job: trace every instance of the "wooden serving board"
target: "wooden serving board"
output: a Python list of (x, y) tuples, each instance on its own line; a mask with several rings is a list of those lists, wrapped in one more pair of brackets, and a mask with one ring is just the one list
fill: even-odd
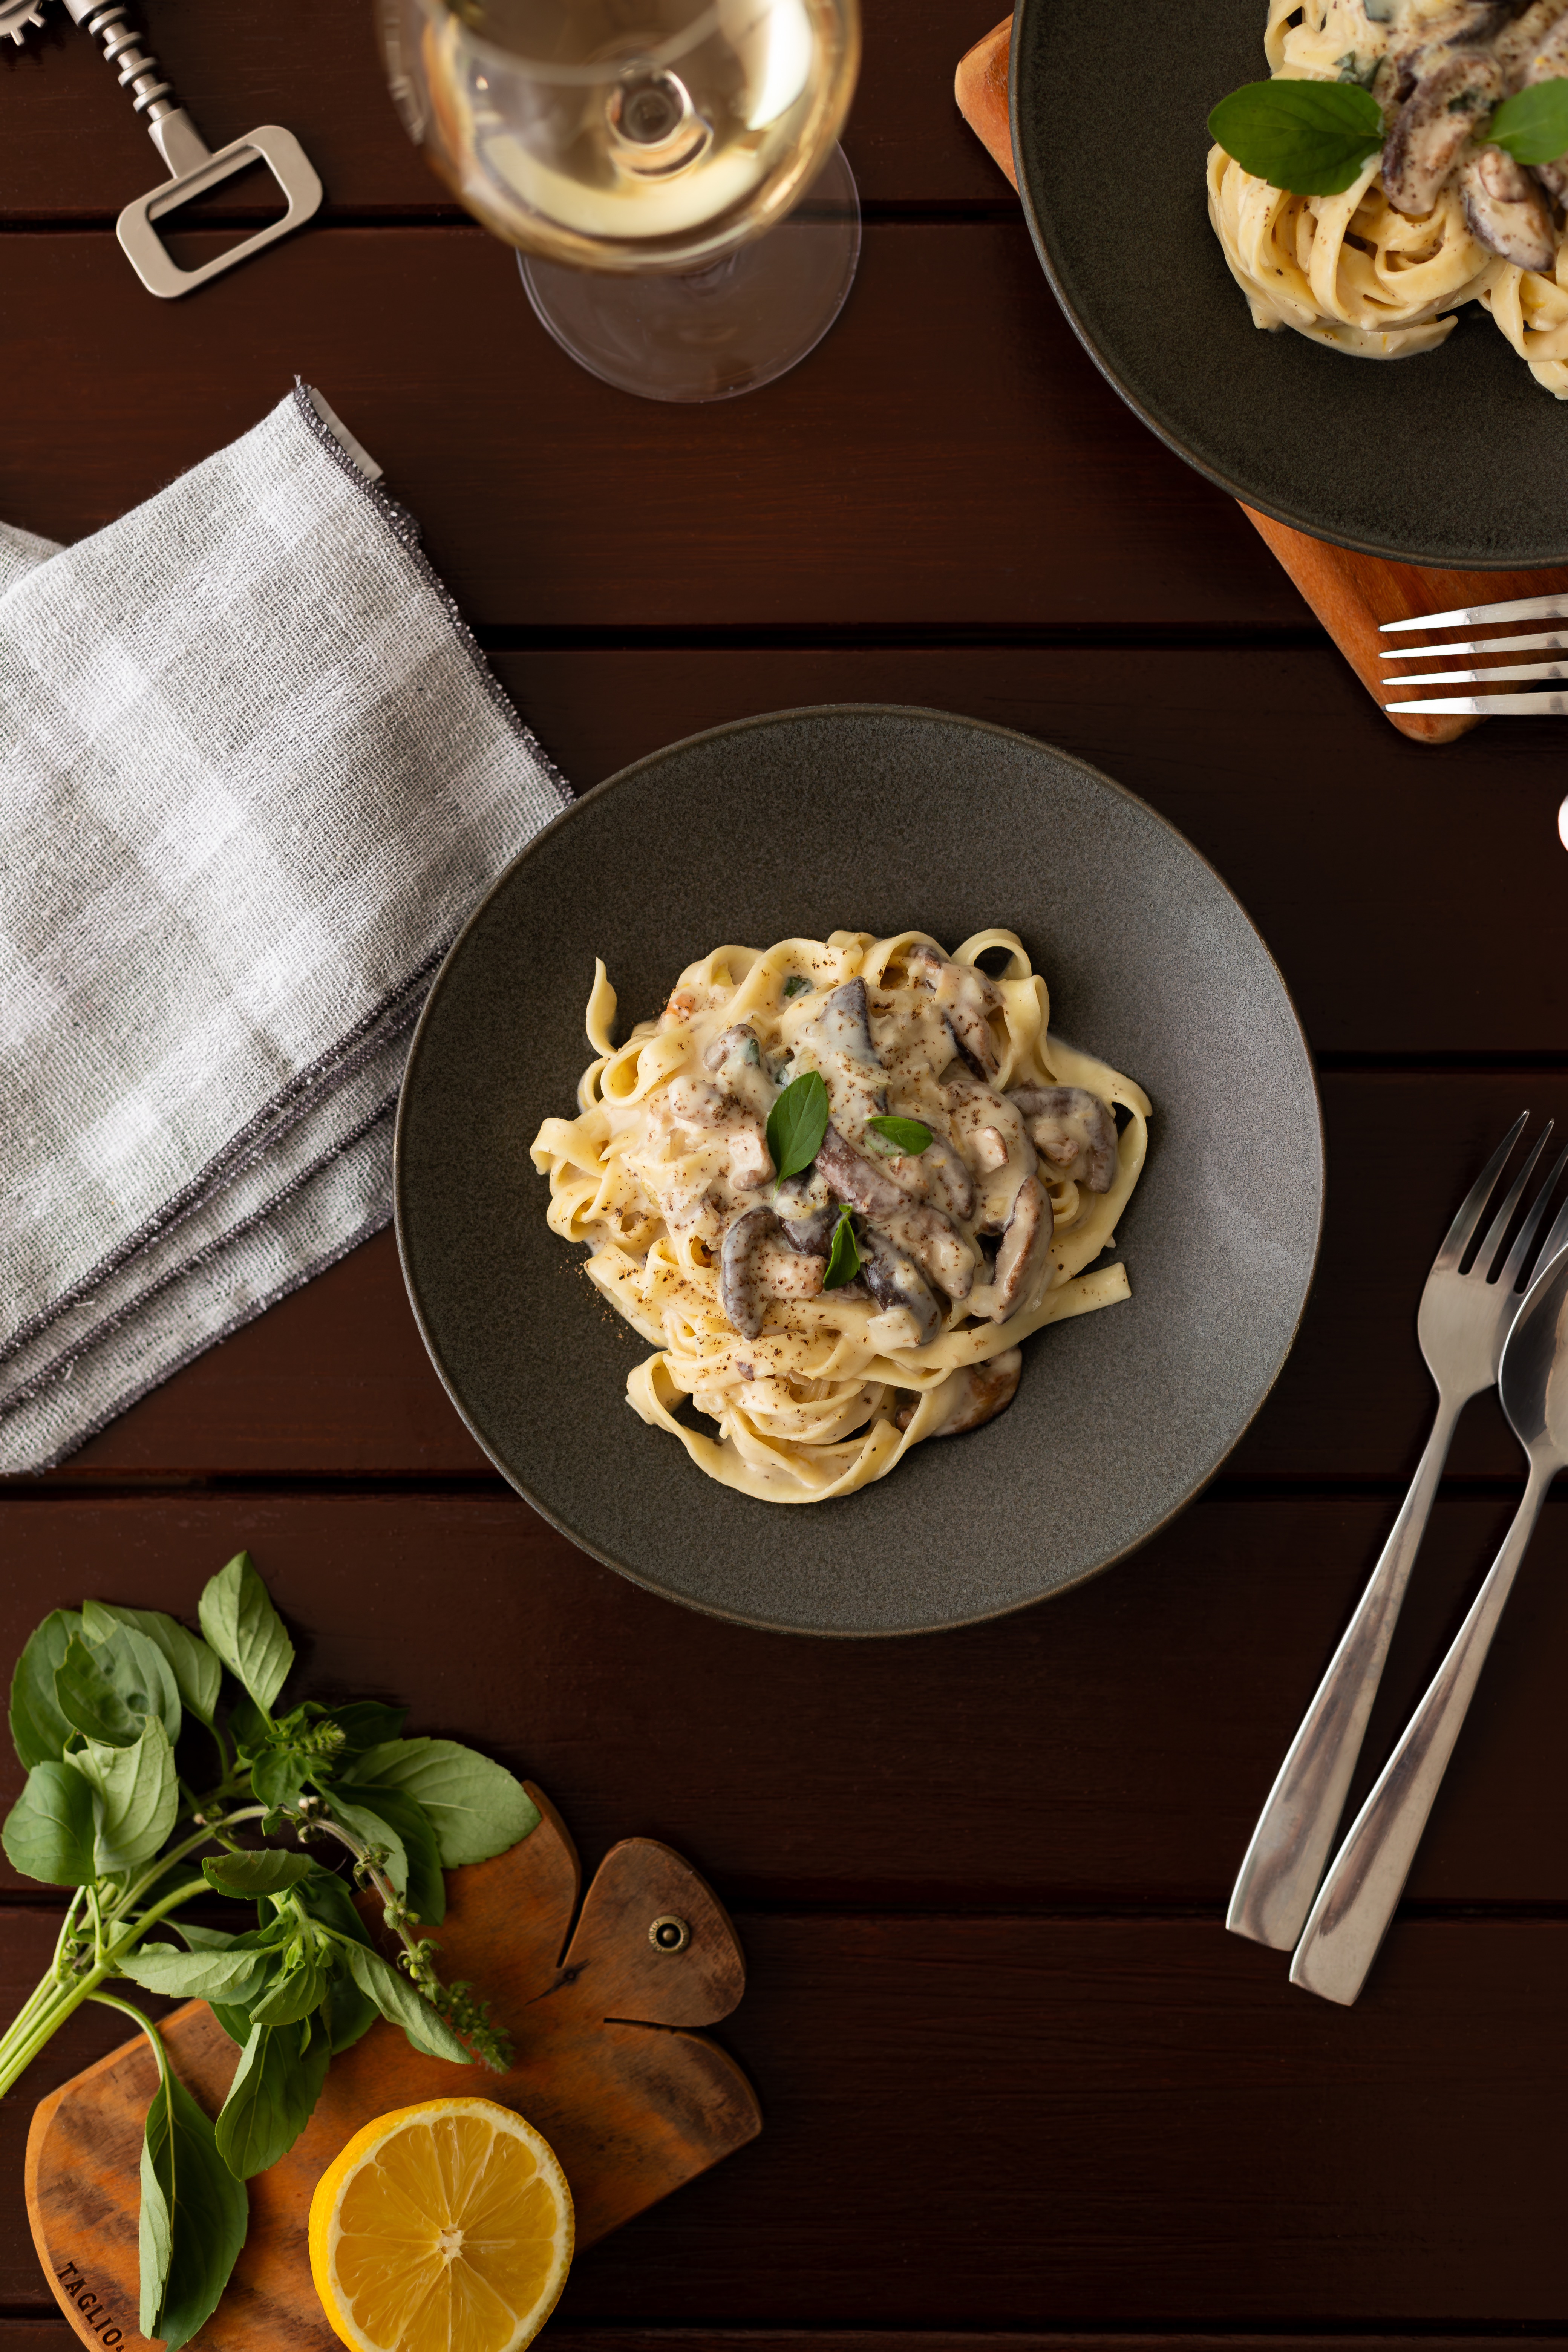
[[(1425, 568), (1353, 552), (1295, 530), (1243, 505), (1242, 509), (1381, 708), (1384, 704), (1381, 624), (1459, 607), (1568, 590), (1568, 569), (1527, 572), (1465, 572)], [(961, 112), (1012, 184), (1018, 187), (1009, 130), (1008, 72), (1012, 20), (1008, 17), (966, 53), (955, 71), (955, 96)], [(1446, 743), (1482, 722), (1469, 715), (1386, 714), (1394, 727), (1415, 740)]]
[[(757, 2098), (742, 2071), (718, 2045), (689, 2030), (729, 2015), (744, 1991), (744, 1961), (733, 1927), (711, 1890), (679, 1855), (650, 1839), (624, 1840), (606, 1855), (575, 1918), (581, 1874), (575, 1851), (554, 1809), (531, 1786), (543, 1819), (531, 1835), (501, 1857), (449, 1874), (447, 1916), (438, 1931), (443, 1977), (470, 1980), (514, 2037), (518, 2063), (505, 2077), (416, 2053), (400, 2031), (379, 2020), (355, 2047), (333, 2061), (311, 2122), (289, 2155), (250, 2182), (249, 2235), (224, 2298), (196, 2341), (203, 2352), (339, 2352), (311, 2285), (306, 2236), (310, 2200), (319, 2176), (357, 2128), (381, 2114), (429, 2096), (487, 2095), (524, 2114), (555, 2148), (574, 2193), (578, 2247), (589, 2244), (751, 2140), (762, 2128)], [(142, 2352), (137, 2326), (139, 2170), (143, 2116), (157, 2083), (156, 2062), (141, 2034), (45, 2098), (32, 2119), (25, 2187), (34, 2241), (60, 2306), (83, 2344), (101, 2352)], [(239, 2054), (203, 2002), (174, 2011), (160, 2027), (175, 2069), (200, 2103), (216, 2116)], [(673, 1916), (690, 1928), (688, 1947), (668, 1952), (649, 1940), (653, 1922)], [(379, 1921), (379, 1904), (364, 1899), (366, 1922)]]

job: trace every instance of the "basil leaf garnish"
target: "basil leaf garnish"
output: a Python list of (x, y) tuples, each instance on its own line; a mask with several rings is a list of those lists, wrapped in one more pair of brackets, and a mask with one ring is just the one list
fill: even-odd
[(800, 993), (812, 992), (813, 983), (799, 975), (793, 975), (784, 982), (782, 993), (786, 1002)]
[(1568, 152), (1568, 79), (1552, 78), (1532, 84), (1503, 102), (1493, 115), (1486, 137), (1523, 166), (1553, 163)]
[(899, 1153), (918, 1157), (929, 1148), (933, 1139), (931, 1130), (921, 1120), (892, 1116), (876, 1116), (866, 1121), (867, 1128), (884, 1139)]
[(1353, 83), (1277, 79), (1247, 84), (1220, 101), (1208, 117), (1209, 134), (1245, 170), (1279, 189), (1300, 194), (1334, 194), (1348, 189), (1373, 154), (1381, 151), (1385, 134), (1382, 111), (1369, 91)]
[(829, 1103), (825, 1081), (817, 1072), (808, 1072), (792, 1081), (774, 1102), (766, 1124), (766, 1142), (774, 1165), (777, 1181), (781, 1182), (808, 1167), (816, 1158), (829, 1119)]
[(841, 1210), (833, 1235), (830, 1253), (823, 1284), (824, 1291), (844, 1286), (858, 1276), (861, 1263), (854, 1234), (850, 1208), (846, 1204)]

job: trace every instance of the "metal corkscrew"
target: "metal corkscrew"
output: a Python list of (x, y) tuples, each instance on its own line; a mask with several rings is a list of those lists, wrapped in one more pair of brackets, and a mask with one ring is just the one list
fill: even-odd
[[(71, 18), (99, 42), (173, 176), (124, 208), (116, 224), (118, 238), (148, 290), (165, 299), (184, 295), (272, 245), (312, 216), (323, 199), (321, 182), (293, 133), (277, 125), (264, 125), (213, 152), (206, 144), (133, 26), (127, 0), (64, 0)], [(269, 169), (288, 203), (284, 215), (195, 269), (177, 267), (154, 228), (157, 220), (259, 161)], [(13, 37), (21, 37), (21, 24), (38, 21), (37, 0), (31, 0), (26, 16), (0, 5), (0, 30), (13, 13), (19, 20)]]

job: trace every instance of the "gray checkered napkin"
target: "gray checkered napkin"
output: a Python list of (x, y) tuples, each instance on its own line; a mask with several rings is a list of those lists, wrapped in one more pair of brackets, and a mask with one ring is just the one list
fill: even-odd
[(519, 847), (570, 802), (570, 791), (512, 709), (371, 461), (317, 396), (302, 386), (251, 431), (112, 526), (68, 550), (0, 525), (0, 1472), (43, 1468), (62, 1458), (149, 1389), (389, 1222), (392, 1118), (410, 1032), (437, 965), (477, 896)]

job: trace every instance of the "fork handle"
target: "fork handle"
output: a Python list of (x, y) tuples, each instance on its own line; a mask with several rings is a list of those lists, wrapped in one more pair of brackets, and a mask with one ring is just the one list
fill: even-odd
[(1320, 1893), (1291, 1966), (1291, 1981), (1341, 2005), (1353, 2004), (1392, 1918), (1489, 1647), (1557, 1465), (1532, 1459), (1527, 1488), (1503, 1545), (1444, 1662), (1344, 1841)]
[(1459, 1412), (1468, 1399), (1452, 1400), (1440, 1391), (1436, 1421), (1401, 1511), (1358, 1606), (1331, 1661), (1264, 1805), (1234, 1887), (1226, 1923), (1228, 1929), (1278, 1949), (1291, 1949), (1300, 1934), (1332, 1844), (1416, 1554), (1429, 1517)]

